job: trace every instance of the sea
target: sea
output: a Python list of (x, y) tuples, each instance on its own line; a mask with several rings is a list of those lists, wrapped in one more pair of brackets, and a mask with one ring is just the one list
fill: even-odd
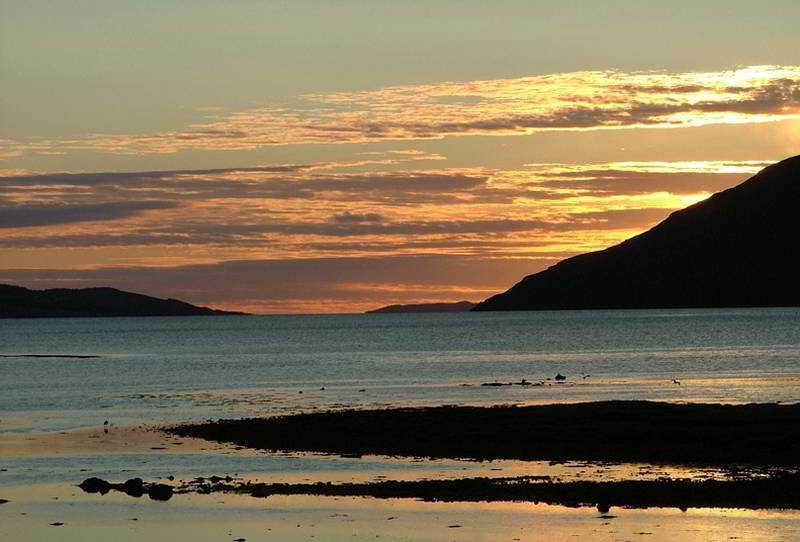
[[(163, 423), (213, 418), (237, 418), (329, 409), (461, 404), (525, 404), (633, 399), (730, 403), (773, 402), (792, 403), (800, 400), (800, 309), (794, 308), (449, 313), (25, 319), (0, 319), (0, 432), (56, 431), (104, 424)], [(517, 383), (510, 386), (484, 386), (488, 383)]]
[(547, 540), (625, 540), (647, 534), (650, 540), (800, 540), (800, 512), (685, 509), (618, 510), (600, 517), (592, 507), (579, 509), (532, 503), (423, 503), (411, 500), (288, 496), (263, 499), (230, 495), (178, 495), (166, 504), (119, 494), (83, 494), (75, 485), (91, 475), (117, 482), (134, 477), (174, 484), (199, 476), (217, 475), (257, 481), (348, 481), (536, 475), (569, 480), (651, 479), (666, 476), (704, 479), (725, 473), (669, 466), (501, 461), (484, 462), (368, 456), (361, 457), (257, 451), (167, 436), (147, 429), (184, 421), (277, 415), (324, 410), (446, 405), (532, 404), (637, 399), (677, 402), (752, 403), (797, 403), (800, 398), (800, 308), (738, 309), (177, 317), (22, 319), (0, 321), (0, 539), (29, 540), (196, 540), (395, 540), (456, 541)]

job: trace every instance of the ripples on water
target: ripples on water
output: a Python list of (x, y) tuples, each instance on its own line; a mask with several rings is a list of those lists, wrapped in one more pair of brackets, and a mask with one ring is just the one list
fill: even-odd
[[(95, 425), (110, 418), (119, 424), (283, 413), (328, 408), (399, 406), (403, 405), (573, 401), (619, 399), (732, 402), (797, 401), (800, 389), (798, 308), (740, 309), (351, 315), (70, 319), (21, 319), (0, 321), (0, 355), (3, 378), (0, 382), (0, 431), (52, 430)], [(479, 385), (485, 381), (518, 382), (523, 378), (544, 386), (487, 388)], [(560, 372), (569, 378), (562, 385), (548, 379)], [(29, 354), (96, 357), (15, 357)]]

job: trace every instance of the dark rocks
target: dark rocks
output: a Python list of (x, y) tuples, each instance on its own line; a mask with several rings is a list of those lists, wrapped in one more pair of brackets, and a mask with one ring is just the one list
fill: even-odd
[(266, 498), (271, 496), (275, 493), (269, 489), (265, 487), (257, 487), (250, 493), (252, 497), (262, 498)]
[(133, 478), (121, 483), (114, 484), (102, 479), (96, 477), (92, 477), (85, 480), (78, 485), (84, 492), (105, 494), (112, 490), (119, 491), (133, 497), (142, 497), (146, 492), (151, 499), (163, 501), (169, 500), (173, 494), (173, 487), (168, 485), (155, 483), (147, 484), (140, 478)]
[(231, 492), (259, 497), (284, 495), (354, 496), (384, 498), (412, 498), (432, 502), (530, 502), (571, 506), (596, 507), (600, 518), (609, 519), (616, 517), (609, 513), (612, 506), (639, 508), (656, 507), (708, 507), (760, 509), (767, 508), (800, 509), (800, 473), (791, 472), (765, 477), (757, 475), (747, 479), (731, 480), (705, 480), (677, 479), (563, 482), (527, 476), (504, 478), (493, 477), (411, 481), (393, 480), (333, 484), (329, 482), (303, 483), (240, 483), (221, 487), (215, 491)]
[(130, 496), (137, 497), (141, 497), (145, 491), (143, 482), (141, 478), (134, 478), (128, 480), (122, 484), (122, 491)]
[(84, 492), (91, 493), (99, 493), (104, 495), (109, 492), (112, 488), (112, 484), (102, 479), (96, 477), (92, 477), (83, 481), (79, 486)]
[(553, 378), (557, 381), (565, 381), (567, 377), (559, 373)]
[(164, 484), (155, 483), (150, 485), (148, 489), (148, 495), (152, 500), (165, 501), (169, 500), (173, 495), (173, 487), (168, 485)]
[[(480, 385), (484, 387), (494, 387), (517, 386), (527, 387), (530, 386), (541, 386), (545, 383), (541, 382), (531, 382), (524, 378), (517, 382), (500, 382), (498, 381), (482, 383)], [(462, 385), (463, 386), (469, 386), (467, 385)]]

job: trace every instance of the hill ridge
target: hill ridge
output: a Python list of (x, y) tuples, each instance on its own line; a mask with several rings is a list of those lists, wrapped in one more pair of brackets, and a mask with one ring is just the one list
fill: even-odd
[(603, 250), (582, 254), (562, 261), (540, 272), (527, 276), (508, 290), (479, 303), (473, 310), (535, 310), (656, 308), (754, 306), (800, 306), (800, 260), (800, 222), (796, 218), (800, 202), (800, 156), (795, 156), (769, 166), (740, 184), (717, 193), (702, 201), (672, 213), (653, 228)]
[(66, 288), (58, 288), (35, 290), (11, 284), (0, 284), (0, 318), (84, 317), (135, 316), (176, 316), (244, 314), (244, 313), (225, 311), (198, 306), (172, 298), (163, 299), (109, 287), (91, 287), (74, 289)]

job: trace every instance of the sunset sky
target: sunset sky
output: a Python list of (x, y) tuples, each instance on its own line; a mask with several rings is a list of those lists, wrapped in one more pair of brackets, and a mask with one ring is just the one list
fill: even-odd
[(800, 153), (800, 1), (702, 1), (303, 1), (0, 1), (0, 281), (35, 288), (109, 286), (221, 308), (263, 313), (355, 312), (393, 303), (481, 300), (566, 257), (607, 246), (649, 228), (671, 212), (738, 183), (770, 163)]

